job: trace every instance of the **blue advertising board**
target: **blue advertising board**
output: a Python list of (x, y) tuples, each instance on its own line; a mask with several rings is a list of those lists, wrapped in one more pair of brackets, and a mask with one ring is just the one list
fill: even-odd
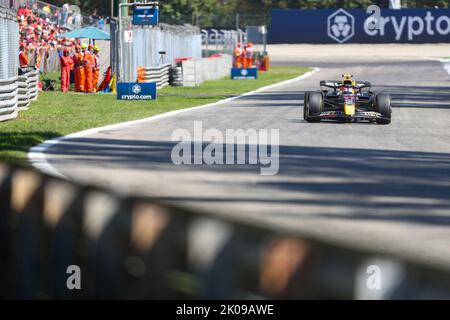
[(117, 83), (117, 100), (156, 100), (157, 94), (157, 88), (156, 83)]
[(257, 79), (258, 75), (258, 71), (257, 68), (232, 68), (231, 71), (231, 78), (234, 80), (253, 80)]
[(159, 12), (158, 7), (154, 6), (146, 5), (148, 6), (142, 5), (138, 5), (140, 6), (135, 6), (133, 9), (133, 17), (132, 24), (135, 25), (157, 25), (159, 22)]
[(344, 43), (431, 43), (450, 42), (450, 9), (401, 9), (397, 10), (381, 9), (380, 18), (375, 19), (373, 14), (368, 14), (364, 9), (353, 9), (349, 10), (339, 9), (322, 9), (318, 10), (271, 10), (272, 24), (268, 36), (269, 43), (302, 43), (321, 44)]

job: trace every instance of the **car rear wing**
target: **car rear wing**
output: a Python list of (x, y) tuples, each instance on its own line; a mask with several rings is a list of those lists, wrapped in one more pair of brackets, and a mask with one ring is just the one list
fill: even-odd
[[(341, 81), (329, 80), (324, 80), (319, 82), (321, 87), (326, 87), (334, 89), (336, 89), (342, 86), (342, 82)], [(366, 81), (365, 82), (357, 81), (356, 80), (356, 85), (354, 86), (356, 89), (371, 88), (371, 83)]]

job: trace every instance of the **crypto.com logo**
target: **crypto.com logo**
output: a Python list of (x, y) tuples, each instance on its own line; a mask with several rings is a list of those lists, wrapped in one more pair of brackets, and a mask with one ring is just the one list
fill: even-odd
[(330, 37), (339, 43), (343, 43), (347, 41), (352, 38), (355, 34), (355, 20), (353, 16), (343, 9), (340, 9), (328, 17), (328, 23), (327, 28), (328, 36)]
[(141, 91), (141, 86), (140, 86), (136, 84), (132, 86), (132, 92), (135, 94), (139, 94)]

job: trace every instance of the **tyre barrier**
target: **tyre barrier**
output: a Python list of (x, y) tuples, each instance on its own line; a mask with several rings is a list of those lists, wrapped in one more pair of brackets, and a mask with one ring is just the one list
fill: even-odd
[(38, 93), (39, 71), (32, 67), (19, 70), (19, 76), (15, 78), (7, 80), (0, 80), (0, 121), (8, 120), (16, 118), (19, 111), (23, 111), (28, 109), (30, 102), (36, 100), (38, 97)]
[(137, 72), (138, 76), (138, 81), (143, 83), (148, 82), (157, 82), (157, 88), (160, 89), (168, 85), (169, 85), (170, 72), (171, 64), (166, 64), (158, 67), (151, 67), (153, 68), (145, 67), (139, 67)]
[(183, 86), (183, 78), (182, 67), (174, 67), (170, 69), (170, 85), (173, 86)]
[(27, 80), (28, 92), (30, 101), (34, 101), (37, 100), (38, 96), (38, 90), (39, 74), (38, 70), (34, 70), (27, 73)]
[(5, 80), (0, 80), (0, 121), (8, 120), (16, 118), (18, 113), (18, 83), (17, 78), (13, 78)]
[(22, 111), (27, 110), (30, 104), (30, 97), (29, 86), (26, 75), (22, 75), (18, 77), (18, 105), (19, 111)]
[[(164, 203), (151, 198), (127, 197), (94, 187), (77, 185), (67, 181), (44, 175), (34, 170), (0, 165), (0, 299), (166, 299), (178, 298), (189, 299), (244, 299), (249, 298), (302, 299), (393, 299), (450, 298), (450, 269), (394, 256), (385, 256), (376, 251), (364, 250), (311, 238), (294, 230), (231, 217), (223, 214), (195, 211)], [(368, 280), (375, 274), (366, 272), (372, 265), (378, 265), (383, 276), (382, 289), (373, 290), (367, 286), (378, 282)]]

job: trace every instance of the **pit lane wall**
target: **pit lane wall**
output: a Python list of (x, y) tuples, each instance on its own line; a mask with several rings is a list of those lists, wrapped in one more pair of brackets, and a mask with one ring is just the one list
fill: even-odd
[(402, 9), (398, 10), (382, 9), (379, 16), (375, 13), (368, 14), (364, 9), (321, 9), (319, 10), (272, 10), (271, 15), (272, 21), (268, 36), (269, 43), (276, 44), (296, 44), (300, 43), (317, 44), (359, 43), (450, 43), (450, 9)]
[[(291, 230), (280, 229), (270, 225), (260, 225), (206, 212), (197, 212), (160, 202), (154, 199), (125, 197), (98, 188), (78, 185), (42, 174), (34, 170), (0, 165), (0, 298), (39, 299), (133, 299), (172, 298), (244, 299), (248, 298), (311, 299), (395, 299), (450, 298), (450, 269), (439, 269), (430, 265), (423, 265), (397, 257), (381, 255), (377, 252), (363, 251), (311, 238)], [(382, 286), (376, 289), (377, 280), (373, 281), (377, 265), (383, 277)], [(78, 283), (76, 270), (80, 271)]]

